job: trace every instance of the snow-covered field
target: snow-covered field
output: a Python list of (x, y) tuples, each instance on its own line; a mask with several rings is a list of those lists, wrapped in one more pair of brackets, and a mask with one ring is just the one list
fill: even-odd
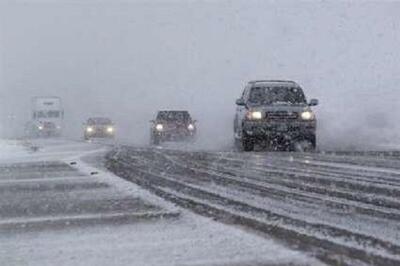
[(8, 160), (13, 158), (17, 158), (28, 154), (27, 150), (23, 147), (21, 142), (17, 141), (9, 140), (1, 140), (0, 138), (0, 161)]
[(60, 140), (26, 142), (0, 141), (0, 265), (160, 265), (320, 265), (321, 263), (297, 251), (292, 250), (275, 241), (246, 231), (242, 228), (225, 225), (197, 215), (172, 205), (129, 182), (121, 179), (94, 164), (90, 165), (82, 157), (92, 156), (92, 161), (110, 148), (106, 145)]

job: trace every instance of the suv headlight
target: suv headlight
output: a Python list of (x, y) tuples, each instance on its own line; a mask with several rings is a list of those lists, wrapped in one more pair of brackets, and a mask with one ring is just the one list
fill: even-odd
[(301, 119), (304, 120), (314, 120), (315, 118), (315, 116), (313, 112), (311, 111), (303, 111), (301, 114)]
[(195, 128), (193, 124), (189, 124), (188, 126), (188, 130), (193, 131)]
[(113, 133), (114, 132), (114, 128), (112, 127), (108, 127), (107, 130), (108, 133)]
[(258, 120), (262, 119), (263, 115), (262, 116), (262, 112), (258, 111), (249, 111), (246, 116), (248, 116), (246, 117), (250, 120)]
[(162, 131), (163, 129), (163, 125), (161, 124), (157, 124), (155, 128), (156, 128), (157, 131)]
[(89, 133), (93, 132), (93, 128), (92, 127), (88, 127), (87, 126), (86, 131)]

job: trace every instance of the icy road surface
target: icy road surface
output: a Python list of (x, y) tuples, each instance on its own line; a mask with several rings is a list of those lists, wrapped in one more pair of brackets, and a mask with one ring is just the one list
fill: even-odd
[(243, 153), (237, 152), (191, 152), (187, 150), (175, 150), (168, 148), (138, 148), (126, 146), (115, 150), (108, 155), (108, 168), (117, 174), (147, 189), (168, 200), (204, 216), (211, 217), (227, 224), (236, 225), (285, 241), (289, 245), (314, 256), (331, 265), (400, 265), (400, 152), (368, 152), (317, 153), (313, 154), (266, 152)]
[[(109, 149), (106, 145), (57, 140), (48, 141), (20, 142), (0, 141), (0, 265), (97, 265), (222, 265), (322, 265), (317, 261), (264, 236), (259, 236), (244, 229), (219, 223), (172, 205), (133, 184), (97, 167), (96, 159)], [(141, 172), (134, 170), (129, 174), (141, 176)], [(94, 165), (88, 165), (86, 161), (95, 161)], [(147, 172), (149, 165), (141, 169)], [(145, 152), (140, 158), (147, 158)], [(92, 159), (82, 161), (83, 157)]]

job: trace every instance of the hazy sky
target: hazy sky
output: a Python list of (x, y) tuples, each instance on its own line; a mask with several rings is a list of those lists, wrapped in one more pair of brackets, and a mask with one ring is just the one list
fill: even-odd
[(125, 139), (140, 143), (147, 142), (149, 122), (156, 110), (168, 108), (190, 109), (199, 121), (203, 142), (228, 144), (232, 137), (232, 121), (235, 108), (234, 103), (247, 80), (263, 78), (293, 79), (303, 86), (309, 98), (319, 98), (321, 105), (316, 108), (319, 120), (321, 140), (327, 146), (339, 143), (345, 145), (351, 142), (368, 143), (375, 139), (382, 143), (388, 138), (399, 137), (399, 108), (400, 93), (398, 87), (400, 83), (400, 2), (326, 1), (113, 1), (6, 1), (2, 0), (0, 12), (0, 79), (0, 101), (3, 118), (10, 113), (16, 114), (19, 126), (29, 118), (29, 102), (31, 97), (39, 95), (57, 95), (64, 99), (69, 136), (78, 137), (83, 119), (93, 115), (110, 115), (120, 124), (120, 133)]

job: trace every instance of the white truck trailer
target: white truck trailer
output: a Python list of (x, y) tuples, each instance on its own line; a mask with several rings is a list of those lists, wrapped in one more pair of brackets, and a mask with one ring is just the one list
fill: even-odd
[(61, 99), (58, 97), (33, 97), (32, 100), (32, 120), (28, 123), (27, 128), (27, 134), (31, 137), (56, 137), (61, 135), (63, 128), (64, 112)]

